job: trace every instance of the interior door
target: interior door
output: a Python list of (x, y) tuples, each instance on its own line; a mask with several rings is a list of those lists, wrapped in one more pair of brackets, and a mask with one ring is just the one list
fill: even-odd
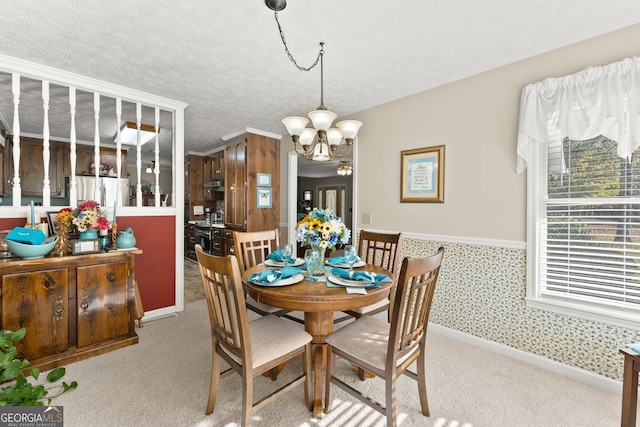
[(342, 186), (327, 186), (327, 187), (318, 187), (319, 195), (319, 206), (324, 209), (330, 209), (338, 216), (345, 219), (346, 189)]

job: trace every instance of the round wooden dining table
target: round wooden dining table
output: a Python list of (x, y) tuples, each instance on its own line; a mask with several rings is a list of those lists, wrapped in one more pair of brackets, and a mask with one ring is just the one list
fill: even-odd
[(273, 306), (289, 310), (304, 311), (304, 319), (305, 329), (313, 338), (312, 342), (314, 369), (314, 401), (313, 409), (315, 417), (322, 417), (322, 389), (323, 381), (322, 377), (327, 365), (327, 345), (325, 339), (333, 330), (333, 311), (351, 310), (370, 305), (382, 300), (388, 296), (395, 279), (392, 273), (380, 267), (370, 264), (355, 269), (387, 275), (392, 281), (381, 283), (381, 288), (366, 288), (366, 294), (349, 294), (344, 287), (329, 287), (325, 281), (311, 282), (304, 280), (295, 284), (284, 286), (263, 286), (248, 281), (249, 277), (254, 273), (259, 272), (269, 267), (261, 265), (250, 268), (242, 276), (244, 288), (249, 295), (257, 301)]

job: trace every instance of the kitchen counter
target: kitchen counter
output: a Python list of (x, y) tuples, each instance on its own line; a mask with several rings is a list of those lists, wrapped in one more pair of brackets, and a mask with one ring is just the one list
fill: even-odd
[(214, 222), (199, 220), (201, 221), (195, 220), (196, 221), (192, 220), (193, 221), (187, 221), (188, 223), (196, 226), (205, 227), (219, 228), (223, 229), (225, 228), (224, 223), (214, 223)]

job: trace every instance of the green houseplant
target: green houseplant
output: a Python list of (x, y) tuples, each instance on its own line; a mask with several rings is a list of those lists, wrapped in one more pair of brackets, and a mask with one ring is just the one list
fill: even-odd
[[(53, 398), (77, 387), (77, 382), (73, 381), (70, 385), (63, 381), (61, 385), (52, 386), (47, 388), (44, 384), (33, 384), (29, 381), (29, 377), (38, 380), (40, 372), (36, 367), (25, 374), (25, 371), (29, 365), (29, 360), (16, 359), (17, 349), (14, 344), (22, 339), (26, 333), (26, 329), (22, 328), (16, 331), (0, 330), (0, 382), (9, 384), (3, 386), (0, 390), (0, 406), (42, 406), (46, 403), (50, 404)], [(59, 367), (50, 371), (45, 379), (50, 384), (58, 382), (64, 375), (66, 371), (64, 367)], [(57, 394), (49, 396), (49, 391), (57, 389)]]

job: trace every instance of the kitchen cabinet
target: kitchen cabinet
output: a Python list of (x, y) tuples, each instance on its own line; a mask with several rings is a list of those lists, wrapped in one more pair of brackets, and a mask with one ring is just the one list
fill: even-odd
[(197, 242), (195, 234), (195, 225), (191, 224), (185, 224), (184, 229), (184, 256), (192, 260), (197, 261), (197, 258), (195, 249), (195, 245)]
[[(205, 220), (204, 211), (205, 200), (204, 197), (204, 156), (188, 155), (185, 160), (185, 210), (185, 221), (192, 220)], [(194, 206), (203, 206), (203, 210), (202, 214), (195, 215), (194, 210)]]
[(204, 182), (208, 182), (220, 180), (223, 180), (225, 172), (224, 169), (224, 150), (222, 150), (204, 158)]
[[(225, 173), (225, 204), (224, 219), (225, 227), (233, 230), (246, 231), (257, 231), (277, 228), (279, 224), (280, 162), (280, 140), (268, 136), (252, 133), (245, 133), (231, 140), (225, 147), (224, 153)], [(258, 198), (259, 192), (263, 195), (268, 194), (270, 203), (265, 207), (258, 206)], [(259, 186), (257, 179), (259, 174), (270, 178), (268, 184)]]
[[(95, 148), (91, 145), (84, 145), (78, 144), (76, 147), (76, 175), (90, 175), (90, 165), (95, 162)], [(106, 164), (115, 171), (117, 170), (117, 150), (114, 148), (104, 147), (100, 147), (100, 164)], [(120, 178), (127, 178), (127, 168), (126, 164), (127, 152), (126, 150), (121, 150), (121, 171)], [(68, 149), (65, 158), (65, 175), (69, 176), (71, 172), (70, 169), (70, 157)]]
[(134, 323), (135, 297), (135, 273), (134, 256), (142, 251), (133, 250), (63, 257), (48, 257), (33, 260), (7, 259), (0, 261), (0, 328), (11, 330), (26, 328), (26, 336), (17, 344), (18, 358), (24, 358), (30, 361), (30, 366), (45, 370), (139, 342)]
[[(20, 137), (20, 169), (21, 189), (23, 197), (42, 197), (44, 173), (43, 140), (26, 137)], [(50, 178), (51, 197), (66, 197), (65, 191), (64, 178), (71, 175), (70, 158), (70, 146), (67, 142), (50, 141), (49, 180)], [(0, 187), (0, 193), (8, 194), (12, 193), (14, 172), (13, 157), (13, 143), (12, 138), (7, 138), (7, 144), (3, 149), (4, 155), (0, 156), (0, 176), (2, 176), (2, 183)], [(76, 145), (76, 175), (89, 175), (90, 165), (94, 160), (94, 147), (86, 145)], [(116, 149), (101, 146), (100, 159), (102, 164), (107, 164), (112, 168), (116, 169)], [(126, 177), (126, 151), (122, 151), (121, 177)]]
[[(205, 185), (208, 183), (224, 180), (224, 150), (205, 157), (203, 161), (204, 173), (203, 172), (204, 179), (204, 200), (208, 202), (220, 200), (222, 201), (224, 197), (223, 192), (219, 191), (215, 188)], [(208, 207), (215, 209), (215, 204), (209, 202)]]
[[(39, 139), (20, 137), (20, 160), (19, 165), (22, 197), (42, 197), (44, 174), (43, 142)], [(68, 144), (54, 141), (50, 141), (49, 178), (52, 197), (64, 197), (65, 193), (64, 178), (64, 161)], [(13, 139), (8, 137), (4, 152), (4, 174), (1, 191), (6, 194), (12, 193), (14, 173), (13, 154)]]

